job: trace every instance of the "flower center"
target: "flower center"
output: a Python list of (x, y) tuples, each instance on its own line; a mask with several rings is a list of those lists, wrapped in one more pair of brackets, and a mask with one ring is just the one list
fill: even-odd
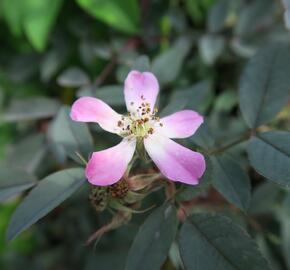
[(130, 127), (130, 133), (136, 136), (137, 137), (145, 137), (149, 135), (149, 134), (153, 134), (154, 131), (153, 126), (152, 119), (148, 120), (150, 118), (139, 118), (141, 119), (133, 120)]
[[(162, 126), (162, 123), (160, 123), (160, 118), (155, 115), (158, 111), (156, 108), (152, 111), (149, 103), (145, 102), (140, 103), (142, 104), (137, 108), (138, 109), (128, 113), (128, 117), (123, 117), (121, 118), (123, 119), (118, 122), (118, 127), (122, 129), (121, 135), (125, 137), (125, 136), (129, 136), (132, 135), (138, 138), (147, 138), (149, 135), (154, 133), (154, 127), (158, 121), (160, 126)], [(134, 102), (130, 102), (131, 106), (134, 106)]]

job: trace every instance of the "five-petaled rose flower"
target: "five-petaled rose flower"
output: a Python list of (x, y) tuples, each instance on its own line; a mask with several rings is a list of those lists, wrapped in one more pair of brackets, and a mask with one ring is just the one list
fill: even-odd
[(114, 111), (109, 105), (98, 99), (91, 97), (83, 97), (77, 100), (73, 105), (71, 111), (71, 117), (74, 121), (87, 122), (93, 122), (97, 123), (106, 131), (117, 134), (123, 138), (121, 142), (117, 145), (102, 151), (94, 152), (86, 167), (86, 176), (91, 184), (101, 186), (112, 185), (122, 178), (134, 154), (137, 143), (143, 143), (148, 154), (164, 176), (173, 181), (177, 181), (193, 185), (198, 184), (199, 180), (205, 171), (205, 160), (202, 154), (190, 150), (171, 140), (173, 138), (185, 138), (193, 135), (198, 128), (203, 122), (203, 117), (196, 112), (189, 110), (180, 111), (160, 119), (156, 115), (155, 103), (159, 90), (159, 85), (155, 76), (149, 72), (145, 72), (131, 71), (126, 78), (124, 90), (125, 99), (128, 115), (123, 116)]

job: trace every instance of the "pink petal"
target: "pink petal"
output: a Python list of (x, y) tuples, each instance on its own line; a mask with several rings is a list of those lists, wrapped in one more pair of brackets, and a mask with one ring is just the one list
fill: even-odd
[(180, 145), (176, 143), (170, 139), (158, 133), (155, 133), (144, 140), (144, 144), (147, 151), (149, 155), (164, 176), (171, 180), (176, 181), (182, 182), (187, 184), (194, 185), (198, 184), (199, 180), (203, 174), (206, 167), (205, 160), (202, 154), (195, 152)]
[(124, 91), (127, 110), (131, 112), (137, 110), (139, 106), (143, 103), (149, 103), (152, 111), (153, 110), (159, 90), (159, 86), (158, 82), (156, 78), (152, 73), (148, 72), (144, 72), (142, 73), (138, 71), (132, 70), (128, 75), (125, 81), (125, 87)]
[(91, 97), (80, 97), (72, 106), (70, 116), (72, 120), (82, 122), (95, 122), (99, 124), (104, 130), (114, 133), (118, 133), (119, 131), (118, 125), (118, 121), (120, 121), (122, 116), (114, 111), (111, 107), (102, 101), (98, 99)]
[(126, 170), (128, 165), (132, 158), (135, 150), (136, 143), (136, 139), (123, 139), (119, 144), (113, 147), (94, 153), (88, 163), (86, 169), (86, 176), (89, 182), (94, 185), (101, 186), (105, 186), (113, 184), (120, 180), (124, 174)]
[[(170, 115), (161, 119), (160, 122), (156, 126), (158, 133), (161, 133), (166, 136), (170, 138), (184, 138), (192, 136), (203, 122), (203, 117), (196, 112), (195, 111), (187, 110), (183, 110)], [(161, 122), (162, 126), (159, 125)]]

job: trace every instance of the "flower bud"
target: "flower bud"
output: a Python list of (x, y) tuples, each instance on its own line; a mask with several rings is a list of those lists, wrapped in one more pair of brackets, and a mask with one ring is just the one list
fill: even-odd
[(109, 198), (108, 193), (107, 187), (94, 187), (91, 192), (89, 196), (89, 199), (92, 205), (95, 209), (98, 212), (102, 212), (106, 207), (108, 203)]

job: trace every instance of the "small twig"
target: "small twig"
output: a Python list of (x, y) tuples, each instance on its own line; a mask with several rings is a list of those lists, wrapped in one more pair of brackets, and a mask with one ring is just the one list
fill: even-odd
[(99, 229), (89, 237), (85, 244), (86, 246), (90, 245), (93, 241), (97, 240), (98, 242), (102, 236), (106, 233), (117, 228), (122, 225), (127, 223), (130, 219), (131, 218), (131, 214), (123, 212), (119, 212), (112, 218), (111, 222), (105, 225), (101, 228)]
[(95, 86), (97, 87), (103, 83), (111, 73), (113, 70), (118, 61), (117, 58), (118, 57), (114, 54), (113, 54), (111, 59), (109, 63), (107, 64), (100, 74), (96, 79), (94, 83)]
[(76, 156), (85, 164), (83, 165), (87, 165), (88, 163), (85, 159), (79, 152), (75, 151)]
[(236, 140), (225, 145), (219, 148), (214, 149), (208, 152), (209, 155), (212, 155), (219, 154), (238, 144), (239, 144), (249, 139), (251, 134), (248, 132), (244, 134), (241, 137)]
[(173, 182), (169, 181), (168, 180), (166, 186), (165, 191), (167, 200), (169, 200), (173, 199), (176, 193), (176, 191), (175, 184)]
[(183, 222), (188, 218), (188, 214), (185, 208), (181, 205), (179, 209), (178, 207), (177, 213), (177, 217), (179, 221)]

